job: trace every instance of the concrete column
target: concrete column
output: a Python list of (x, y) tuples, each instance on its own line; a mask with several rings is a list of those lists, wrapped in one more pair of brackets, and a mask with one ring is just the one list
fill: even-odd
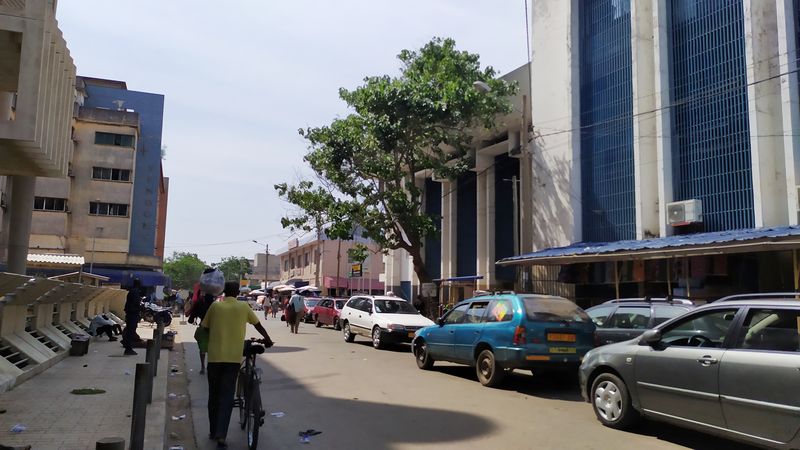
[(487, 215), (487, 195), (485, 169), (492, 163), (491, 158), (477, 154), (476, 159), (476, 168), (477, 172), (476, 181), (476, 265), (476, 275), (483, 275), (484, 279), (478, 280), (477, 285), (479, 289), (487, 289), (486, 270), (490, 263), (487, 257), (488, 243), (486, 237)]
[(753, 0), (744, 0), (745, 56), (745, 64), (747, 69), (748, 97), (755, 222), (756, 227), (782, 225), (788, 222), (786, 178), (783, 130), (783, 123), (781, 113), (781, 79), (779, 78), (753, 84), (755, 81), (766, 80), (779, 74), (781, 70), (778, 54), (777, 10), (775, 1)]
[(485, 248), (486, 267), (484, 276), (487, 288), (492, 289), (495, 285), (496, 276), (495, 265), (495, 225), (496, 221), (495, 182), (495, 167), (493, 163), (486, 169), (483, 175), (485, 179), (486, 199), (486, 217), (485, 236), (486, 250)]
[(10, 206), (10, 227), (8, 235), (8, 251), (7, 270), (12, 273), (25, 274), (26, 270), (34, 199), (36, 178), (23, 176), (11, 176), (11, 182), (12, 186)]
[[(792, 225), (799, 225), (800, 200), (797, 187), (800, 183), (800, 94), (799, 73), (793, 72), (781, 78), (780, 91), (781, 114), (783, 130), (784, 164), (786, 175), (786, 180), (788, 223)], [(776, 4), (778, 21), (777, 20), (779, 66), (781, 72), (787, 72), (798, 69), (800, 65), (798, 49), (796, 45), (796, 17), (800, 12), (793, 9), (793, 0), (777, 0)]]
[(631, 2), (631, 31), (633, 98), (633, 107), (634, 163), (636, 222), (636, 239), (658, 236), (659, 232), (658, 165), (658, 154), (657, 121), (655, 115), (641, 113), (655, 110), (657, 97), (655, 67), (654, 17), (652, 0), (637, 0)]
[(669, 0), (656, 0), (653, 9), (654, 70), (656, 95), (654, 99), (656, 108), (655, 119), (656, 135), (660, 137), (656, 142), (658, 189), (658, 230), (661, 237), (672, 235), (673, 229), (667, 225), (667, 204), (673, 200), (672, 150), (671, 133), (672, 127), (670, 110), (672, 88), (670, 65), (670, 35)]
[(457, 182), (453, 181), (446, 181), (442, 183), (442, 233), (441, 278), (447, 278), (455, 276), (457, 265), (457, 197), (458, 193), (457, 188)]

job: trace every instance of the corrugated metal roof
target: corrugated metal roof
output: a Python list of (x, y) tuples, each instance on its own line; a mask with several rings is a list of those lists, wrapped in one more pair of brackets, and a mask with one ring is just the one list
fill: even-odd
[(29, 253), (27, 257), (27, 262), (70, 265), (82, 266), (85, 262), (84, 256), (82, 256), (71, 254), (45, 254)]
[(749, 249), (742, 248), (742, 252), (755, 251), (758, 244), (778, 244), (783, 243), (791, 245), (797, 243), (800, 249), (800, 241), (792, 241), (792, 237), (800, 236), (800, 226), (787, 226), (785, 227), (770, 227), (690, 234), (639, 240), (630, 240), (596, 243), (577, 243), (564, 247), (550, 248), (526, 254), (505, 258), (497, 261), (497, 265), (508, 265), (528, 263), (533, 264), (566, 264), (572, 262), (588, 262), (606, 260), (613, 260), (615, 256), (629, 256), (634, 259), (637, 254), (649, 253), (648, 259), (659, 258), (658, 250), (673, 254), (659, 257), (673, 256), (681, 249), (686, 250), (686, 256), (690, 256), (692, 250), (702, 251), (707, 254), (720, 253), (727, 247), (742, 243), (751, 244)]

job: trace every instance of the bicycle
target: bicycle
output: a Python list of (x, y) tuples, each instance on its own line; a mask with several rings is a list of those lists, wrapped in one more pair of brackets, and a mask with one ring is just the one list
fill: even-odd
[(256, 450), (258, 441), (259, 429), (264, 422), (265, 412), (262, 406), (260, 392), (261, 370), (255, 367), (256, 355), (264, 353), (265, 349), (264, 340), (251, 339), (244, 342), (243, 359), (237, 380), (235, 406), (239, 408), (239, 421), (241, 429), (246, 430), (247, 441), (249, 450)]

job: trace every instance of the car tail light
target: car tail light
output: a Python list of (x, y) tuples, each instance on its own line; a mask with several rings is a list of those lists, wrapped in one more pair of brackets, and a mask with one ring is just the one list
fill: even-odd
[(513, 344), (516, 345), (521, 345), (525, 343), (526, 339), (526, 331), (524, 327), (522, 326), (517, 326), (514, 333)]

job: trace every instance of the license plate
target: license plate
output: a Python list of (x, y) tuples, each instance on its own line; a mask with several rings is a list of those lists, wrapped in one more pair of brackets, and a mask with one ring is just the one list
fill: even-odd
[(576, 335), (567, 333), (547, 333), (547, 341), (564, 342), (576, 342)]
[(576, 353), (576, 348), (572, 347), (550, 347), (549, 349), (549, 353), (562, 354), (572, 354)]
[(408, 336), (409, 338), (413, 338), (415, 336), (415, 332), (408, 332)]

